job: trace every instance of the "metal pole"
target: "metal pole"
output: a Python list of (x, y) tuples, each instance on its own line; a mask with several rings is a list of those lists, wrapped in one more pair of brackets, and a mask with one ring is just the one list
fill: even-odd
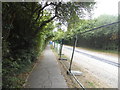
[(60, 45), (60, 56), (59, 60), (61, 60), (62, 52), (63, 43), (63, 39), (62, 38)]
[(56, 42), (57, 47), (56, 45), (56, 51), (58, 54), (58, 39)]
[(60, 47), (59, 48), (59, 56), (61, 52), (61, 40), (59, 40)]
[[(80, 84), (80, 81), (76, 78), (74, 74), (71, 73), (71, 74), (79, 85), (80, 86), (84, 89), (82, 90), (86, 90), (84, 86), (83, 86), (81, 82)], [(61, 62), (62, 64), (69, 73), (71, 71), (68, 71), (68, 69), (66, 65), (64, 64), (62, 63), (64, 62)]]
[(55, 40), (54, 42), (54, 50), (55, 48)]
[(58, 48), (58, 39), (57, 42), (57, 53), (59, 53)]
[(73, 48), (72, 57), (71, 58), (69, 70), (71, 74), (71, 69), (73, 58), (75, 49), (77, 42), (77, 34), (75, 37)]

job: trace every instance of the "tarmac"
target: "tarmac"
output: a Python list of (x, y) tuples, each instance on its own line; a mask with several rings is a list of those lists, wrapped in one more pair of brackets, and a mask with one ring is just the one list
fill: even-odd
[(56, 57), (50, 48), (50, 45), (48, 45), (43, 53), (43, 58), (41, 58), (41, 59), (30, 75), (27, 81), (25, 88), (68, 88), (68, 87), (62, 74), (61, 75), (61, 71)]

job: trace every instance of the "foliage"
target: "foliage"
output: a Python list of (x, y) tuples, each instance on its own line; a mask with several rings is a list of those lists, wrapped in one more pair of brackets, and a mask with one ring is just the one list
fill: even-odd
[[(118, 24), (116, 24), (106, 27), (102, 28), (92, 31), (82, 34), (81, 33), (91, 29), (97, 27), (108, 24), (114, 22), (118, 21), (117, 20), (117, 17), (115, 16), (107, 15), (103, 15), (93, 20), (84, 20), (80, 22), (82, 23), (77, 24), (80, 26), (77, 26), (79, 29), (74, 28), (75, 34), (73, 34), (73, 37), (76, 33), (78, 36), (78, 41), (77, 46), (87, 47), (92, 48), (102, 49), (109, 50), (117, 50), (118, 48), (117, 49), (118, 45)], [(72, 45), (73, 44), (68, 41), (65, 42), (67, 42), (66, 44), (70, 43), (68, 44)]]
[[(57, 18), (55, 20), (60, 22), (58, 23), (62, 23), (58, 26), (61, 27), (59, 26), (63, 25), (67, 26), (68, 30), (67, 28), (67, 32), (62, 32), (64, 31), (63, 29), (61, 33), (61, 31), (57, 30), (59, 31), (57, 32), (61, 34), (61, 36), (61, 37), (57, 39), (67, 38), (71, 38), (71, 35), (72, 37), (75, 33), (76, 32), (76, 28), (78, 28), (78, 26), (82, 23), (82, 19), (86, 16), (86, 14), (85, 11), (86, 12), (90, 13), (88, 14), (87, 15), (90, 15), (91, 11), (92, 10), (95, 3), (93, 2), (74, 2), (70, 3), (72, 2), (66, 2), (68, 3), (65, 3), (61, 4), (63, 3), (58, 3), (57, 14)], [(60, 28), (59, 28), (58, 29), (62, 29)], [(60, 36), (59, 34), (56, 35), (59, 35)]]
[[(47, 42), (53, 38), (54, 37), (55, 39), (59, 39), (62, 37), (64, 37), (63, 30), (59, 29), (58, 32), (54, 33), (53, 30), (55, 26), (53, 24), (53, 19), (62, 23), (70, 22), (69, 19), (72, 19), (72, 16), (81, 17), (85, 16), (84, 15), (84, 11), (88, 11), (88, 13), (91, 9), (89, 8), (95, 3), (91, 4), (93, 3), (74, 2), (74, 3), (69, 2), (65, 3), (57, 2), (45, 2), (45, 4), (41, 4), (44, 2), (36, 3), (38, 2), (20, 2), (22, 3), (16, 2), (4, 2), (2, 6), (2, 22), (3, 20), (2, 26), (3, 30), (2, 35), (3, 39), (2, 43), (3, 45), (3, 49), (2, 51), (3, 55), (2, 60), (3, 58), (2, 64), (3, 64), (2, 68), (3, 68), (2, 74), (3, 72), (3, 83), (2, 87), (5, 88), (15, 88), (22, 87), (23, 82), (24, 83), (18, 76), (25, 71), (25, 68), (29, 66), (34, 62), (35, 62), (37, 58), (41, 53), (44, 49), (47, 44)], [(50, 8), (45, 8), (48, 7)]]
[[(33, 62), (36, 60), (38, 55), (42, 52), (50, 38), (52, 37), (51, 31), (53, 30), (54, 26), (53, 27), (53, 22), (51, 22), (47, 24), (36, 33), (38, 34), (35, 34), (35, 30), (36, 30), (40, 23), (47, 19), (51, 17), (50, 15), (45, 16), (47, 13), (48, 12), (44, 12), (44, 16), (39, 20), (34, 24), (33, 22), (34, 22), (36, 17), (36, 13), (33, 14), (34, 5), (36, 6), (39, 4), (35, 3), (3, 3), (3, 63), (3, 88), (14, 88), (21, 87), (24, 82), (22, 80), (16, 77), (23, 72), (25, 68), (26, 67), (27, 67)], [(29, 9), (25, 8), (24, 5), (27, 5)], [(29, 10), (30, 9), (32, 10)]]

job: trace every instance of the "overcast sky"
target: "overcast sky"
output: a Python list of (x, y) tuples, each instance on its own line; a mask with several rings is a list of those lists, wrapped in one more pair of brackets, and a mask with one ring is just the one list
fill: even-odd
[[(94, 0), (96, 3), (96, 7), (98, 7), (94, 9), (94, 16), (93, 17), (95, 18), (101, 15), (105, 14), (109, 15), (113, 15), (117, 16), (118, 14), (118, 3), (120, 0)], [(63, 25), (62, 28), (63, 29), (66, 31), (67, 29), (67, 27)], [(57, 29), (54, 30), (57, 31)], [(88, 0), (88, 1), (89, 1), (90, 0)], [(120, 7), (120, 6), (119, 5), (119, 7)], [(120, 11), (120, 10), (119, 9), (119, 11)]]
[(114, 15), (118, 15), (118, 3), (120, 0), (95, 0), (96, 3), (97, 1), (96, 5), (97, 7), (94, 11), (95, 14), (94, 17), (97, 17), (103, 14)]

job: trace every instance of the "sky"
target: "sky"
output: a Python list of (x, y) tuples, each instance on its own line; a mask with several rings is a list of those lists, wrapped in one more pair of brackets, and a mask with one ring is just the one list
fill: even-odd
[[(96, 3), (96, 7), (98, 7), (94, 9), (94, 13), (93, 18), (97, 18), (99, 16), (104, 14), (108, 15), (112, 15), (117, 16), (118, 14), (118, 3), (120, 0), (94, 0)], [(65, 32), (67, 29), (67, 27), (63, 25), (62, 28)], [(57, 29), (54, 30), (57, 31)], [(89, 1), (90, 0), (88, 0), (88, 1)], [(119, 5), (119, 7), (120, 7), (120, 6)]]
[(95, 18), (103, 14), (114, 15), (118, 15), (118, 3), (120, 0), (95, 0), (96, 3), (97, 1), (96, 5), (97, 7), (94, 11), (95, 14), (94, 15)]

